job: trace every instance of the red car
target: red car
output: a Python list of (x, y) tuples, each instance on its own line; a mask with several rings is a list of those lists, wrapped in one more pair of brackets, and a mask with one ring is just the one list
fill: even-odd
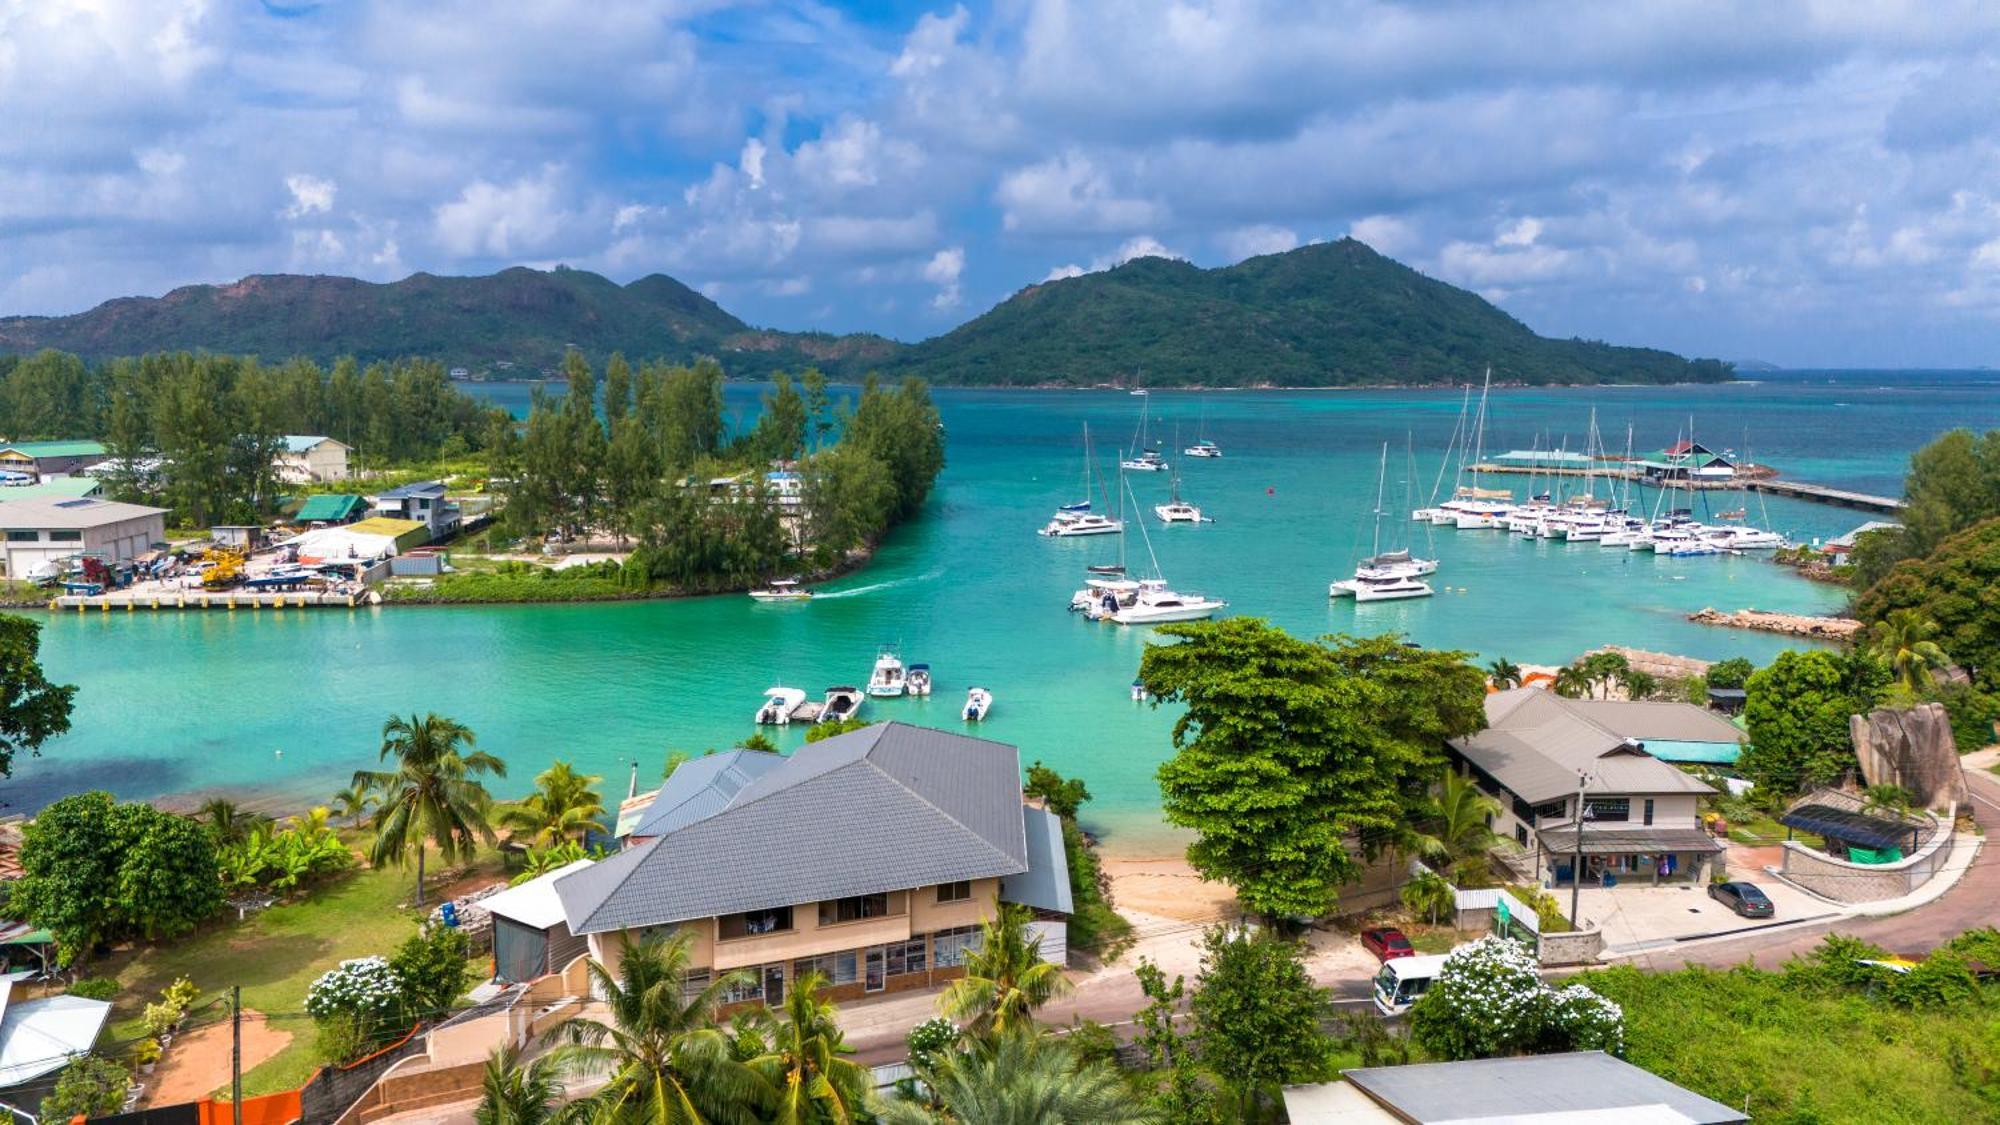
[(1363, 947), (1382, 961), (1414, 956), (1416, 952), (1408, 939), (1399, 929), (1390, 927), (1364, 930), (1360, 935)]

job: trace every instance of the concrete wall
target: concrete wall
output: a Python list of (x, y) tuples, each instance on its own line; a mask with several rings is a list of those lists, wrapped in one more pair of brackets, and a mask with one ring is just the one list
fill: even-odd
[(1545, 966), (1570, 965), (1596, 963), (1604, 946), (1602, 931), (1593, 929), (1561, 933), (1547, 933), (1540, 935), (1540, 963)]
[(1955, 838), (1952, 829), (1957, 808), (1953, 804), (1942, 819), (1930, 817), (1929, 835), (1916, 852), (1893, 864), (1857, 864), (1835, 858), (1794, 841), (1785, 841), (1778, 873), (1784, 879), (1818, 895), (1842, 903), (1866, 903), (1898, 898), (1916, 891), (1938, 873), (1950, 858)]

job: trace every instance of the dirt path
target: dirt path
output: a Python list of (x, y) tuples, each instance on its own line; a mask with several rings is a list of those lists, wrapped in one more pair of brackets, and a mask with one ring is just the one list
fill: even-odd
[[(229, 1085), (231, 1078), (231, 1023), (226, 1020), (177, 1036), (152, 1075), (138, 1078), (146, 1087), (145, 1106), (168, 1106), (196, 1100)], [(245, 1072), (278, 1054), (290, 1043), (293, 1033), (275, 1028), (252, 1009), (245, 1008), (242, 1024), (242, 1068)]]

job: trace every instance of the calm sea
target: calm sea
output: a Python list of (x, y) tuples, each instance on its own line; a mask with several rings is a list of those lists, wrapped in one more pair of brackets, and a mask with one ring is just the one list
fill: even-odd
[[(215, 790), (293, 801), (322, 798), (375, 759), (381, 722), (390, 712), (437, 711), (465, 721), (511, 769), (498, 791), (518, 794), (551, 759), (572, 758), (622, 796), (633, 768), (651, 785), (670, 751), (728, 746), (746, 734), (763, 689), (779, 683), (811, 690), (864, 680), (880, 643), (935, 667), (934, 698), (870, 703), (867, 714), (953, 728), (967, 686), (987, 686), (998, 698), (984, 733), (1090, 782), (1090, 819), (1125, 850), (1161, 844), (1153, 770), (1169, 752), (1170, 713), (1130, 701), (1129, 687), (1148, 633), (1091, 624), (1065, 611), (1086, 564), (1117, 559), (1116, 538), (1046, 542), (1032, 532), (1079, 489), (1085, 421), (1105, 471), (1135, 434), (1142, 399), (1114, 392), (939, 391), (951, 461), (925, 514), (896, 533), (869, 566), (808, 605), (762, 606), (740, 596), (619, 605), (50, 616), (43, 650), (52, 674), (81, 686), (73, 731), (18, 766), (3, 799), (18, 810), (94, 785), (136, 798)], [(1309, 393), (1155, 393), (1146, 400), (1154, 435), (1182, 469), (1181, 492), (1215, 518), (1208, 526), (1147, 527), (1159, 567), (1175, 585), (1228, 598), (1233, 613), (1263, 616), (1301, 634), (1401, 632), (1417, 642), (1528, 662), (1562, 662), (1597, 644), (1617, 643), (1711, 658), (1775, 655), (1783, 638), (1690, 625), (1684, 615), (1705, 606), (1825, 612), (1844, 599), (1758, 558), (1676, 559), (1383, 522), (1384, 546), (1409, 542), (1442, 560), (1434, 599), (1361, 607), (1325, 595), (1370, 546), (1378, 460), (1389, 443), (1388, 509), (1402, 513), (1406, 489), (1427, 499), (1462, 403), (1459, 392), (1348, 391)], [(2000, 376), (1983, 372), (1801, 372), (1731, 386), (1494, 391), (1486, 448), (1583, 447), (1591, 408), (1608, 445), (1655, 449), (1690, 431), (1706, 445), (1744, 452), (1801, 479), (1892, 495), (1911, 450), (1952, 425), (2000, 426)], [(1841, 534), (1867, 514), (1773, 498), (1751, 518), (1802, 540)], [(1167, 474), (1136, 474), (1130, 485), (1147, 510), (1168, 494)], [(1177, 456), (1201, 432), (1227, 453), (1210, 462)], [(744, 422), (754, 414), (756, 387), (730, 387), (730, 412)], [(1152, 565), (1136, 531), (1125, 547), (1134, 568)], [(500, 385), (485, 392), (518, 408), (526, 388)]]

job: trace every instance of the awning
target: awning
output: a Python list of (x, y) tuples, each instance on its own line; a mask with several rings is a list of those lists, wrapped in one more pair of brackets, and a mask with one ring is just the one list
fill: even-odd
[(562, 905), (554, 886), (560, 878), (592, 864), (591, 859), (581, 859), (499, 893), (477, 903), (492, 915), (509, 919), (534, 930), (546, 930), (565, 921)]
[(1873, 815), (1816, 803), (1809, 803), (1791, 809), (1778, 819), (1779, 823), (1788, 827), (1872, 849), (1880, 850), (1911, 843), (1919, 830), (1919, 826), (1890, 817)]
[(91, 1050), (101, 1032), (111, 1009), (111, 1003), (64, 994), (44, 999), (10, 1004), (0, 1020), (0, 1089), (17, 1086), (61, 1069), (72, 1056)]
[[(1722, 852), (1726, 847), (1705, 831), (1694, 829), (1601, 826), (1589, 823), (1584, 830), (1583, 853), (1587, 855)], [(1576, 830), (1572, 826), (1542, 830), (1538, 837), (1545, 850), (1556, 855), (1574, 854), (1576, 850)]]
[(0, 939), (0, 945), (53, 944), (56, 940), (50, 931), (43, 929), (35, 929)]

